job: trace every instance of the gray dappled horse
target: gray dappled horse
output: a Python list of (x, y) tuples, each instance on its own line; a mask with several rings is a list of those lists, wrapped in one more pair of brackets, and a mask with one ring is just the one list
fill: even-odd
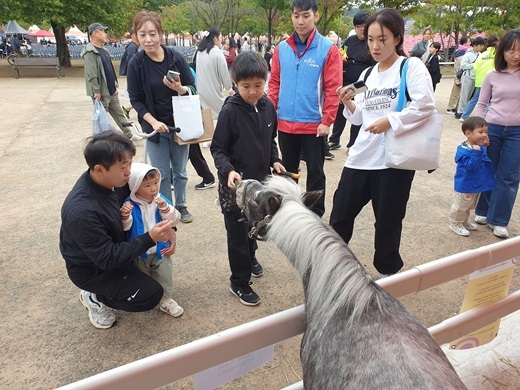
[(335, 231), (307, 208), (320, 196), (321, 192), (301, 194), (298, 185), (289, 179), (278, 177), (271, 177), (262, 184), (255, 180), (242, 180), (238, 186), (236, 199), (237, 203), (252, 226), (251, 234), (273, 241), (300, 273), (305, 291), (306, 327), (301, 347), (304, 389), (322, 390), (331, 389), (376, 390), (467, 389), (429, 332), (403, 305), (375, 283), (344, 242)]

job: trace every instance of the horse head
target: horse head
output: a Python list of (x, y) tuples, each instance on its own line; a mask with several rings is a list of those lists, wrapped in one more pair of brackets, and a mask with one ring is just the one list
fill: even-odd
[(238, 185), (236, 192), (236, 202), (246, 219), (252, 227), (250, 237), (256, 239), (263, 240), (267, 232), (268, 224), (282, 206), (285, 199), (291, 199), (303, 204), (305, 207), (310, 208), (323, 193), (323, 191), (312, 191), (302, 194), (297, 184), (291, 179), (275, 176), (271, 176), (262, 183), (256, 180), (242, 180)]

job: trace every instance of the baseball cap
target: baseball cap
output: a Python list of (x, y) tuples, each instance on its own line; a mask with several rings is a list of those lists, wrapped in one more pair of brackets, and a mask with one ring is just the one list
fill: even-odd
[(91, 35), (94, 30), (102, 30), (104, 31), (108, 29), (108, 27), (104, 26), (99, 23), (92, 23), (88, 28), (88, 34)]

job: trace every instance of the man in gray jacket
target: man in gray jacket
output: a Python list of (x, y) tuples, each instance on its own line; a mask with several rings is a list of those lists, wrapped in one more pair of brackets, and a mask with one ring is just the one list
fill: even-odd
[(106, 30), (109, 28), (98, 23), (93, 23), (88, 28), (88, 32), (90, 41), (81, 52), (81, 56), (84, 60), (85, 78), (87, 95), (94, 100), (100, 100), (106, 110), (112, 117), (122, 131), (128, 138), (132, 139), (132, 133), (130, 129), (121, 125), (126, 119), (122, 110), (117, 91), (118, 83), (116, 74), (108, 51), (103, 46), (107, 39), (107, 35)]

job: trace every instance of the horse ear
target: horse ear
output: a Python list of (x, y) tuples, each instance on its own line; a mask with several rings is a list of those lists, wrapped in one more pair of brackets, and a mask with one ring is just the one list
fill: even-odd
[(323, 190), (319, 190), (317, 191), (311, 191), (305, 192), (302, 196), (302, 200), (305, 206), (309, 209), (311, 209), (314, 204), (319, 198), (323, 196), (324, 191)]
[(268, 204), (268, 214), (272, 216), (276, 214), (276, 213), (279, 209), (281, 205), (281, 201), (282, 201), (281, 197), (276, 195), (274, 195), (269, 197), (267, 202)]

